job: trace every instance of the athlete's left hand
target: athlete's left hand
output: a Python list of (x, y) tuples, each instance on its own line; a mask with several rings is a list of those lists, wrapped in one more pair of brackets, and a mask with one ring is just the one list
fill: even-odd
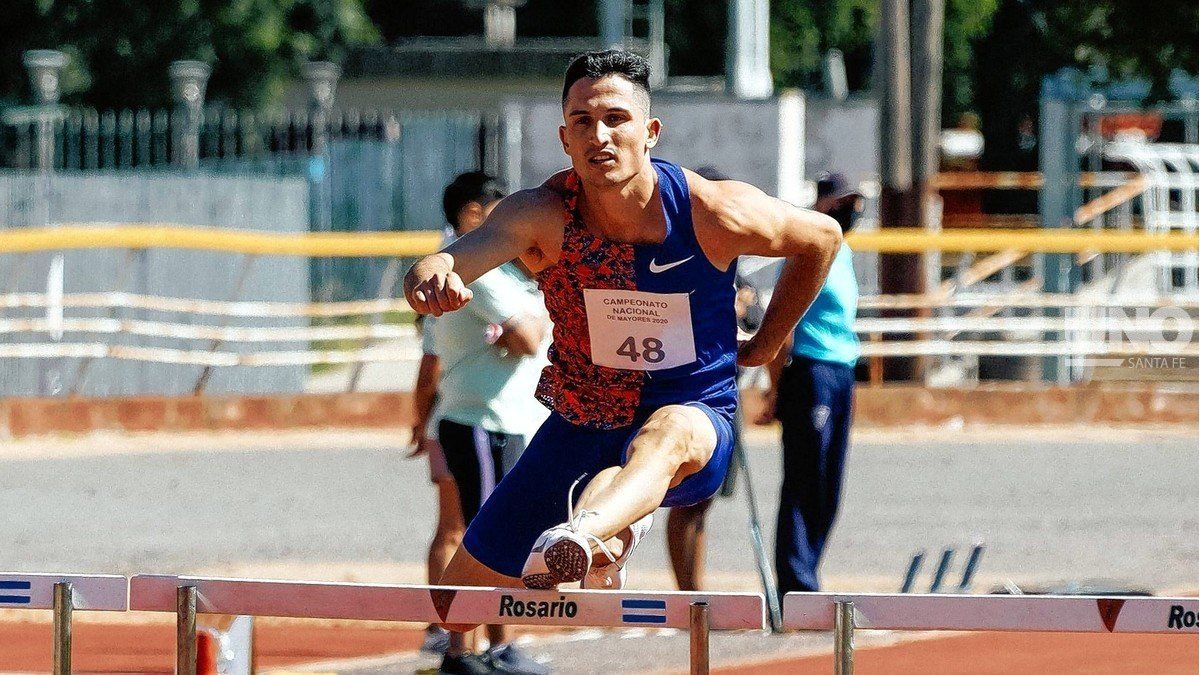
[(779, 342), (764, 339), (760, 333), (748, 340), (739, 343), (737, 362), (739, 366), (747, 367), (764, 366), (775, 358), (782, 346)]

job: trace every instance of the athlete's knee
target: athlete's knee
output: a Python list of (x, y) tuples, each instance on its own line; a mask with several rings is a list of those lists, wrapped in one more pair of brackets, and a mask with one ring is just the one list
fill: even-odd
[(685, 406), (671, 405), (659, 409), (650, 415), (635, 438), (635, 443), (640, 440), (646, 442), (652, 442), (657, 453), (677, 454), (682, 458), (693, 441), (695, 422), (690, 412)]
[[(637, 437), (643, 437), (659, 456), (670, 458), (676, 466), (698, 462), (703, 465), (716, 443), (716, 435), (712, 423), (703, 412), (691, 406), (677, 405), (669, 405), (661, 408), (650, 415)], [(639, 439), (635, 437), (635, 446)]]

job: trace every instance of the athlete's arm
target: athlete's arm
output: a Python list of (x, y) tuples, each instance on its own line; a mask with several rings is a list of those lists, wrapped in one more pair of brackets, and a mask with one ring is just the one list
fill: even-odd
[(735, 181), (709, 181), (689, 173), (689, 181), (695, 206), (693, 213), (698, 240), (705, 253), (716, 266), (732, 264), (740, 254), (787, 258), (758, 332), (739, 351), (739, 363), (748, 366), (764, 365), (775, 357), (798, 321), (821, 289), (842, 240), (841, 229), (834, 219), (769, 196), (751, 185)]
[(440, 378), (441, 368), (439, 356), (427, 353), (422, 355), (419, 366), (416, 382), (414, 386), (412, 399), (414, 418), (412, 433), (412, 441), (414, 448), (408, 457), (413, 457), (424, 454), (428, 451), (426, 432), (427, 425), (437, 399), (437, 383)]
[(466, 286), (497, 266), (524, 255), (537, 247), (540, 225), (545, 222), (549, 206), (556, 203), (557, 197), (546, 187), (516, 192), (500, 201), (480, 227), (456, 240), (440, 252), (421, 259), (406, 274), (404, 284), (406, 299), (416, 312), (436, 316), (459, 309), (471, 299), (472, 293)]
[(768, 377), (768, 385), (764, 393), (764, 406), (758, 418), (752, 421), (757, 425), (768, 425), (776, 420), (779, 387), (782, 377), (782, 372), (789, 355), (792, 340), (790, 336), (774, 358), (769, 361), (765, 367)]
[(502, 324), (502, 331), (495, 344), (512, 354), (523, 356), (531, 356), (537, 354), (548, 327), (548, 322), (539, 316), (522, 315), (511, 318)]

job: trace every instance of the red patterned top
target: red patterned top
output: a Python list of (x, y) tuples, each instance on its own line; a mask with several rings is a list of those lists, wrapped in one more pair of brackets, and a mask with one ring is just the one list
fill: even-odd
[(595, 236), (588, 231), (579, 217), (577, 207), (580, 184), (579, 176), (573, 170), (567, 178), (564, 199), (565, 222), (562, 247), (557, 262), (536, 274), (549, 315), (554, 324), (552, 345), (549, 352), (550, 365), (544, 369), (536, 393), (537, 398), (570, 422), (578, 425), (604, 429), (630, 426), (639, 407), (645, 372), (615, 369), (592, 363), (583, 289), (636, 290), (635, 251), (633, 244), (608, 241)]

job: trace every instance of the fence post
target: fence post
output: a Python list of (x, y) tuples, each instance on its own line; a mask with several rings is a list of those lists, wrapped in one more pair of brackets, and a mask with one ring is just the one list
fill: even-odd
[[(329, 144), (331, 139), (333, 112), (337, 85), (342, 70), (334, 63), (323, 61), (305, 63), (302, 68), (302, 74), (307, 86), (309, 127), (312, 134), (307, 170), (310, 193), (309, 198), (310, 226), (313, 231), (324, 232), (333, 230), (331, 167)], [(323, 292), (322, 285), (328, 282), (338, 268), (339, 262), (327, 259), (311, 259), (310, 268), (315, 276), (318, 293)]]
[(196, 626), (197, 590), (195, 586), (182, 586), (177, 588), (176, 599), (177, 616), (176, 621), (176, 650), (177, 654), (176, 675), (196, 675)]
[(335, 98), (337, 85), (342, 70), (334, 63), (322, 61), (304, 63), (302, 72), (308, 88), (309, 111), (312, 130), (312, 155), (321, 155), (325, 152), (328, 139), (328, 125)]
[(709, 662), (710, 654), (709, 643), (710, 621), (710, 609), (707, 602), (692, 602), (689, 607), (690, 659), (690, 675), (708, 675), (710, 671)]
[(854, 609), (854, 602), (840, 601), (835, 603), (835, 644), (834, 655), (835, 659), (834, 670), (835, 675), (853, 675), (853, 665)]
[(204, 102), (207, 82), (211, 72), (210, 65), (199, 61), (181, 60), (170, 63), (168, 72), (171, 82), (171, 89), (181, 121), (173, 125), (175, 129), (174, 140), (171, 155), (173, 164), (186, 168), (197, 168), (199, 163), (200, 143), (199, 137), (201, 129)]
[(43, 171), (51, 171), (54, 151), (54, 141), (51, 108), (57, 105), (60, 99), (60, 74), (66, 63), (66, 54), (56, 50), (28, 50), (23, 53), (23, 63), (27, 70), (31, 81), (31, 87), (39, 105), (46, 108), (38, 114), (37, 142), (38, 148), (38, 168)]
[[(37, 163), (39, 174), (35, 190), (35, 203), (40, 212), (38, 219), (43, 227), (51, 224), (51, 205), (55, 147), (54, 119), (59, 115), (58, 104), (60, 97), (60, 74), (66, 63), (66, 54), (55, 50), (30, 50), (23, 53), (23, 62), (29, 74), (32, 89), (40, 108), (37, 113)], [(39, 372), (39, 392), (43, 395), (57, 395), (62, 388), (62, 358), (44, 360)], [(61, 298), (63, 291), (63, 275), (53, 273), (54, 269), (60, 271), (64, 268), (65, 260), (62, 251), (56, 251), (51, 259), (50, 268), (51, 272), (47, 277), (47, 296)], [(47, 319), (54, 315), (61, 316), (62, 307), (60, 303), (54, 307), (47, 307)], [(61, 339), (61, 333), (53, 336), (56, 342)]]
[(54, 637), (53, 658), (53, 675), (69, 675), (72, 670), (71, 660), (72, 646), (72, 630), (73, 590), (70, 582), (54, 583), (53, 592)]

